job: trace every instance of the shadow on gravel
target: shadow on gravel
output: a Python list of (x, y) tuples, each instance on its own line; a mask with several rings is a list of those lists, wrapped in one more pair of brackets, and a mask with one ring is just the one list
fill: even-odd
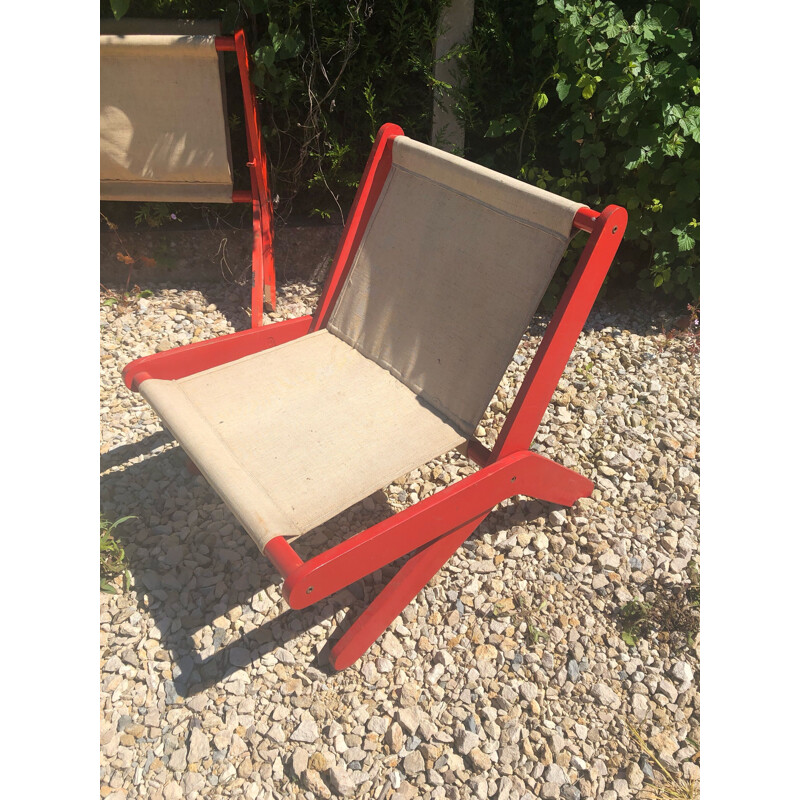
[[(280, 576), (268, 559), (264, 558), (202, 476), (194, 476), (187, 472), (185, 455), (167, 432), (158, 432), (134, 444), (118, 447), (101, 457), (101, 470), (119, 468), (101, 475), (101, 512), (112, 521), (128, 514), (137, 517), (116, 528), (115, 535), (126, 552), (139, 610), (152, 618), (161, 635), (161, 649), (169, 653), (173, 666), (173, 681), (167, 681), (167, 701), (174, 704), (179, 696), (188, 698), (219, 683), (332, 616), (349, 603), (365, 598), (365, 584), (383, 580), (387, 570), (358, 582), (330, 598), (303, 611), (288, 609), (247, 633), (238, 620), (227, 629), (212, 623), (235, 608), (252, 604), (259, 593), (274, 587), (259, 606), (263, 614), (274, 613)], [(296, 550), (304, 560), (348, 537), (352, 533), (391, 515), (393, 511), (380, 492), (358, 505), (298, 539)], [(192, 637), (207, 625), (213, 630), (212, 653), (203, 655)], [(207, 529), (213, 517), (234, 521), (235, 529), (224, 536)], [(312, 663), (317, 669), (333, 675), (328, 665), (327, 643)], [(186, 522), (193, 511), (200, 512), (194, 526)], [(165, 451), (153, 453), (154, 448), (172, 445)], [(116, 644), (115, 650), (125, 652), (125, 644)], [(174, 530), (189, 525), (189, 532)], [(144, 460), (129, 463), (144, 454)]]
[[(174, 442), (168, 433), (156, 433), (135, 444), (118, 447), (103, 457), (105, 468), (126, 465), (101, 476), (101, 512), (111, 521), (130, 514), (137, 517), (116, 528), (115, 534), (126, 553), (140, 611), (151, 616), (161, 635), (161, 649), (169, 653), (173, 666), (173, 681), (167, 681), (167, 703), (176, 703), (178, 696), (188, 698), (213, 686), (280, 647), (287, 646), (305, 632), (349, 606), (345, 619), (334, 628), (334, 642), (384, 587), (406, 559), (387, 566), (316, 605), (302, 611), (288, 609), (247, 632), (238, 619), (226, 628), (212, 624), (236, 607), (251, 605), (262, 591), (269, 590), (266, 601), (261, 598), (258, 609), (267, 614), (274, 611), (281, 578), (268, 559), (264, 558), (202, 476), (189, 475), (184, 453), (177, 445), (157, 454), (152, 449)], [(298, 539), (295, 548), (304, 560), (395, 513), (380, 492)], [(312, 666), (328, 675), (334, 674), (327, 659), (332, 642), (328, 642), (313, 659)], [(517, 506), (518, 521), (541, 513), (541, 504), (526, 500)], [(212, 629), (212, 644), (200, 651), (193, 636), (208, 625)], [(478, 534), (494, 531), (504, 518), (495, 512), (478, 528)], [(224, 536), (208, 528), (212, 521), (220, 524), (232, 519), (236, 528)], [(189, 522), (191, 512), (199, 512), (194, 524)], [(470, 539), (463, 547), (472, 549), (476, 544)], [(117, 651), (126, 652), (125, 644), (116, 644)], [(144, 461), (126, 462), (145, 454)]]
[(222, 279), (219, 273), (207, 269), (193, 271), (185, 268), (169, 271), (161, 268), (145, 271), (140, 269), (132, 272), (129, 280), (127, 268), (103, 266), (101, 270), (100, 283), (108, 290), (120, 294), (126, 291), (131, 292), (149, 290), (155, 293), (166, 290), (173, 290), (177, 292), (196, 291), (202, 294), (207, 304), (214, 304), (236, 331), (245, 330), (250, 327), (250, 315), (248, 310), (251, 302), (251, 291), (249, 281), (243, 282)]
[[(673, 299), (649, 294), (633, 289), (619, 289), (608, 292), (596, 302), (583, 328), (585, 332), (598, 331), (608, 327), (626, 330), (640, 336), (654, 336), (672, 331), (679, 322), (687, 313), (686, 304)], [(534, 316), (527, 332), (530, 336), (539, 337), (543, 335), (553, 313), (544, 313), (540, 309)]]

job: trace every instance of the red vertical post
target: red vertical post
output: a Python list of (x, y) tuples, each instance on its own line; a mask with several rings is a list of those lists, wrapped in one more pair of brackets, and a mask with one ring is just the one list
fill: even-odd
[(241, 81), (244, 103), (244, 111), (253, 207), (253, 282), (251, 294), (252, 326), (257, 327), (262, 324), (265, 287), (268, 295), (266, 304), (274, 311), (276, 302), (274, 260), (274, 244), (271, 194), (269, 189), (266, 160), (262, 141), (260, 121), (250, 76), (248, 56), (244, 31), (239, 29), (234, 36), (235, 48)]
[(619, 206), (610, 205), (592, 222), (582, 214), (581, 225), (592, 226), (592, 232), (547, 329), (492, 451), (492, 462), (520, 450), (528, 450), (569, 359), (621, 241), (627, 222), (627, 212)]
[(326, 282), (315, 312), (312, 331), (320, 330), (326, 326), (336, 301), (343, 286), (368, 223), (391, 167), (391, 142), (396, 136), (403, 135), (403, 130), (395, 124), (387, 123), (380, 128), (372, 149), (354, 200), (337, 250), (327, 276)]

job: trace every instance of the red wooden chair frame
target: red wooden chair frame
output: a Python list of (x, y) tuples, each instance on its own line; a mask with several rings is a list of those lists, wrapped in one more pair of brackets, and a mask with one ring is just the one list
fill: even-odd
[(262, 141), (260, 121), (252, 83), (250, 77), (249, 60), (244, 31), (238, 29), (233, 36), (219, 36), (214, 39), (217, 52), (235, 52), (240, 75), (244, 104), (244, 117), (251, 186), (250, 190), (233, 190), (232, 202), (252, 202), (253, 220), (252, 281), (251, 290), (251, 319), (253, 329), (263, 325), (263, 313), (265, 301), (269, 310), (276, 310), (276, 288), (273, 247), (272, 201), (267, 174), (267, 162)]
[[(520, 494), (561, 505), (572, 505), (578, 498), (589, 496), (595, 486), (590, 480), (534, 452), (529, 448), (621, 241), (627, 220), (627, 211), (612, 204), (599, 213), (582, 207), (573, 221), (574, 228), (591, 234), (491, 452), (474, 439), (466, 445), (466, 455), (481, 468), (477, 472), (304, 562), (284, 537), (271, 539), (264, 552), (285, 579), (282, 593), (291, 608), (303, 609), (411, 552), (412, 556), (331, 649), (331, 663), (337, 671), (355, 663), (498, 503)], [(390, 168), (392, 140), (404, 132), (396, 125), (386, 124), (379, 131), (323, 291), (314, 314), (149, 356), (130, 363), (124, 370), (125, 383), (135, 390), (145, 378), (176, 379), (289, 341), (325, 327), (347, 275)]]

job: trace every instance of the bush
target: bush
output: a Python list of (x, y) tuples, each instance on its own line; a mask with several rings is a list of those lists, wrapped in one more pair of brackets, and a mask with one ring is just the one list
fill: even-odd
[(462, 73), (459, 107), (466, 124), (466, 154), (470, 158), (498, 170), (597, 207), (614, 202), (627, 208), (631, 221), (615, 269), (637, 274), (640, 288), (658, 287), (680, 299), (696, 299), (699, 294), (699, 0), (644, 5), (604, 0), (537, 0), (536, 5), (522, 1), (477, 0), (472, 41), (461, 53)]
[[(621, 0), (476, 0), (472, 41), (456, 49), (462, 69), (459, 86), (454, 87), (457, 110), (466, 125), (465, 156), (495, 169), (600, 208), (611, 202), (624, 206), (630, 214), (629, 228), (612, 274), (625, 273), (643, 288), (659, 288), (683, 301), (699, 298), (699, 0), (645, 4)], [(434, 51), (440, 13), (449, 0), (387, 0), (379, 4), (365, 0), (242, 0), (225, 3), (197, 0), (101, 0), (101, 13), (145, 17), (220, 18), (224, 32), (245, 28), (261, 105), (276, 214), (285, 221), (290, 214), (342, 221), (347, 214), (374, 135), (382, 122), (398, 122), (411, 137), (428, 142), (431, 134)], [(544, 302), (553, 302), (575, 260), (574, 249)], [(229, 101), (236, 97), (236, 74), (230, 71)], [(232, 144), (243, 147), (243, 126), (239, 125)]]
[[(428, 141), (432, 124), (434, 51), (440, 13), (449, 0), (384, 0), (381, 4), (364, 0), (313, 0), (243, 0), (225, 3), (201, 0), (120, 0), (128, 17), (156, 17), (221, 20), (224, 34), (244, 28), (251, 57), (251, 72), (260, 100), (265, 147), (269, 158), (271, 188), (276, 201), (275, 213), (285, 220), (290, 214), (345, 221), (377, 129), (385, 122), (396, 122), (412, 137)], [(235, 58), (229, 55), (227, 63), (235, 80), (229, 80), (229, 108), (241, 93), (236, 85)], [(100, 13), (110, 17), (117, 1), (103, 0)], [(238, 137), (243, 144), (243, 125)]]

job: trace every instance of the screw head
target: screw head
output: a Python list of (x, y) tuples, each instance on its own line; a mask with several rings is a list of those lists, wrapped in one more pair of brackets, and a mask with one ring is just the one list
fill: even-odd
[(313, 587), (311, 586), (309, 586), (306, 591), (306, 594), (311, 594), (313, 591)]
[(618, 230), (618, 226), (614, 226), (612, 229), (612, 234), (615, 234)]

